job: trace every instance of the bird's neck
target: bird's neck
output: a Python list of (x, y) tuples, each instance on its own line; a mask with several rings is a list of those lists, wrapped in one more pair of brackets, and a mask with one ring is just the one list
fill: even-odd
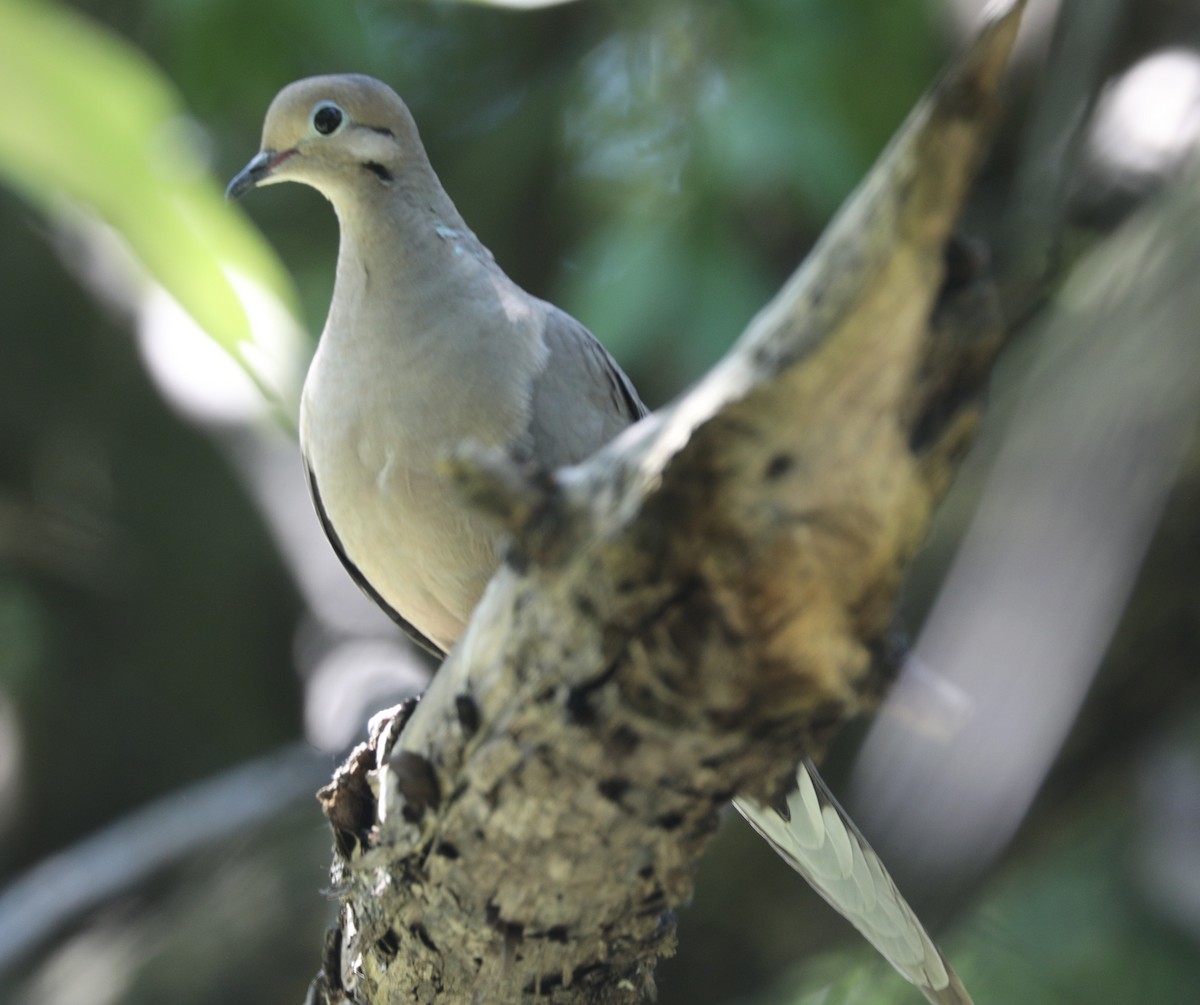
[(348, 338), (363, 330), (394, 333), (401, 342), (416, 350), (463, 289), (478, 281), (480, 271), (497, 271), (489, 254), (466, 226), (452, 202), (431, 173), (417, 185), (405, 185), (400, 178), (387, 187), (371, 182), (352, 198), (335, 201), (340, 227), (340, 242), (334, 292), (324, 338)]

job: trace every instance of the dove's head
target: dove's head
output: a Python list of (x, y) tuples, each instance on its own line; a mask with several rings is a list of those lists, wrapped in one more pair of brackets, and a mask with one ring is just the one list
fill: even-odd
[(344, 193), (390, 187), (399, 179), (414, 173), (429, 173), (428, 162), (411, 114), (399, 96), (385, 84), (364, 75), (335, 75), (307, 78), (288, 85), (271, 101), (264, 124), (260, 151), (230, 183), (225, 194), (234, 199), (257, 186), (290, 180), (310, 185), (336, 203)]

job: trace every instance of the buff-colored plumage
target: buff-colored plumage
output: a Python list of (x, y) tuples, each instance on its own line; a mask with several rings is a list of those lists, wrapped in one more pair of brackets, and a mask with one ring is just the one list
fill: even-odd
[[(576, 320), (515, 286), (467, 227), (432, 171), (408, 109), (387, 86), (364, 76), (305, 79), (284, 89), (267, 110), (261, 153), (231, 187), (294, 180), (316, 187), (331, 201), (341, 224), (341, 240), (332, 305), (302, 396), (300, 439), (326, 529), (355, 577), (423, 644), (445, 652), (457, 638), (499, 561), (497, 530), (491, 521), (456, 502), (436, 466), (441, 456), (466, 440), (507, 449), (557, 467), (585, 458), (644, 412), (631, 386), (601, 345)], [(327, 136), (314, 123), (315, 108), (342, 122)]]

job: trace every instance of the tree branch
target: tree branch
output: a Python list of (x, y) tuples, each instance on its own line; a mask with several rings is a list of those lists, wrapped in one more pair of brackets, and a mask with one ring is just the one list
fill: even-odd
[(975, 394), (1001, 339), (992, 298), (973, 258), (949, 239), (989, 132), (998, 84), (1023, 4), (1007, 4), (919, 106), (813, 253), (722, 362), (687, 395), (644, 421), (583, 465), (552, 474), (522, 472), (505, 459), (464, 448), (447, 466), (458, 485), (513, 532), (510, 552), (465, 633), (411, 717), (383, 718), (322, 796), (340, 837), (332, 874), (343, 906), (313, 1000), (354, 1001), (635, 1002), (652, 986), (654, 962), (674, 949), (673, 911), (691, 895), (697, 859), (717, 826), (717, 811), (739, 792), (766, 800), (841, 721), (865, 708), (880, 689), (879, 656), (889, 648), (896, 587), (976, 422)]

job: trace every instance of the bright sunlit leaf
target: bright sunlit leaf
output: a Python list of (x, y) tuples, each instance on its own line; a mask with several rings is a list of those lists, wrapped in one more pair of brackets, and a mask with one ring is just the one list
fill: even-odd
[(264, 291), (294, 318), (294, 289), (276, 257), (239, 211), (225, 203), (221, 190), (209, 174), (198, 127), (187, 118), (182, 103), (162, 73), (138, 51), (78, 13), (29, 0), (8, 0), (0, 6), (0, 91), (16, 97), (19, 113), (0, 118), (0, 177), (55, 220), (68, 218), (82, 206), (116, 230), (140, 264), (270, 395), (287, 403), (294, 394), (294, 358), (299, 356), (299, 339), (282, 346), (275, 332), (268, 351), (277, 358), (265, 366), (239, 284)]

